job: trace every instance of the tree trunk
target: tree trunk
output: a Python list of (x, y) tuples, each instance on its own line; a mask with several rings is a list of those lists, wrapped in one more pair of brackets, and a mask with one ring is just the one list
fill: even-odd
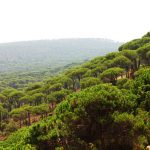
[(73, 90), (75, 90), (75, 81), (73, 79)]
[(28, 118), (28, 127), (31, 123), (30, 118), (30, 112), (29, 111), (27, 112)]
[(1, 128), (2, 116), (2, 112), (0, 112), (0, 130), (1, 132)]
[(140, 59), (139, 58), (138, 65), (138, 70), (140, 66), (141, 61), (140, 63)]
[(21, 120), (22, 120), (20, 116), (19, 125), (21, 129)]
[(134, 69), (137, 70), (138, 70), (138, 66), (137, 61), (138, 60), (134, 59)]

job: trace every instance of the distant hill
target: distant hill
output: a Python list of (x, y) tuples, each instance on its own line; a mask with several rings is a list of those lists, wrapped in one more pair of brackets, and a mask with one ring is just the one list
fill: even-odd
[(105, 39), (84, 38), (82, 39), (68, 39), (50, 40), (46, 40), (30, 41), (20, 42), (8, 43), (0, 44), (0, 72), (17, 71), (26, 71), (37, 70), (45, 68), (54, 68), (64, 66), (73, 63), (79, 63), (90, 59), (100, 55), (103, 55), (110, 52), (115, 51), (118, 49), (118, 48), (122, 43), (111, 41), (113, 40)]

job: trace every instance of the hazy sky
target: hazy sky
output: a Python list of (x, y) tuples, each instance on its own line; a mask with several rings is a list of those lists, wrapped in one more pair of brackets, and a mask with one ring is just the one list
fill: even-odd
[(130, 40), (134, 38), (138, 38), (150, 30), (150, 0), (0, 0), (0, 42), (9, 42), (27, 40), (47, 39), (68, 38), (81, 38), (85, 37), (104, 38), (108, 38), (119, 41), (126, 41)]

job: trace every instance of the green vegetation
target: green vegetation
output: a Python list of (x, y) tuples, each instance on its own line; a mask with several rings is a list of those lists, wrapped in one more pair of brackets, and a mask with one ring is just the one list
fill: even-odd
[(105, 56), (101, 56), (74, 67), (70, 68), (59, 74), (52, 77), (46, 78), (44, 81), (27, 84), (21, 88), (4, 88), (0, 94), (0, 120), (1, 136), (9, 136), (5, 141), (0, 141), (0, 149), (13, 150), (17, 149), (30, 150), (44, 150), (48, 149), (57, 150), (125, 150), (143, 150), (150, 142), (150, 68), (149, 58), (150, 48), (149, 50), (150, 40), (149, 33), (148, 33), (140, 39), (129, 42), (124, 44), (119, 48), (119, 52), (114, 52), (110, 53)]
[(105, 39), (83, 38), (79, 39), (69, 39), (47, 40), (29, 41), (21, 42), (17, 42), (0, 44), (0, 72), (16, 72), (21, 71), (25, 72), (30, 71), (39, 72), (39, 70), (44, 71), (49, 68), (49, 70), (53, 70), (58, 68), (63, 67), (69, 64), (76, 63), (80, 63), (93, 58), (99, 55), (103, 55), (109, 52), (111, 52), (117, 49), (121, 44), (122, 43), (111, 41), (113, 40)]
[(57, 74), (68, 68), (82, 63), (99, 55), (103, 55), (109, 52), (116, 50), (121, 43), (112, 41), (113, 40), (103, 39), (84, 38), (82, 39), (68, 39), (50, 40), (28, 41), (24, 42), (20, 42), (8, 43), (0, 44), (0, 91), (1, 91), (9, 86), (18, 89), (26, 87), (28, 83), (38, 82), (49, 77)]

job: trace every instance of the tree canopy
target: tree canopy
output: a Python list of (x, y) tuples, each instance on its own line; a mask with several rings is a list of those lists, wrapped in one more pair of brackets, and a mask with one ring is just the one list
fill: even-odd
[(119, 52), (114, 52), (96, 58), (74, 67), (68, 68), (61, 73), (51, 77), (45, 78), (41, 81), (27, 83), (21, 82), (22, 86), (16, 84), (16, 82), (12, 82), (13, 86), (6, 83), (0, 90), (0, 136), (7, 136), (6, 140), (0, 142), (0, 149), (4, 149), (8, 150), (19, 149), (43, 150), (47, 149), (56, 150), (74, 150), (78, 149), (93, 150), (143, 150), (150, 142), (150, 64), (149, 60), (150, 52), (150, 36), (149, 32), (140, 39), (136, 39), (126, 43), (119, 47)]

